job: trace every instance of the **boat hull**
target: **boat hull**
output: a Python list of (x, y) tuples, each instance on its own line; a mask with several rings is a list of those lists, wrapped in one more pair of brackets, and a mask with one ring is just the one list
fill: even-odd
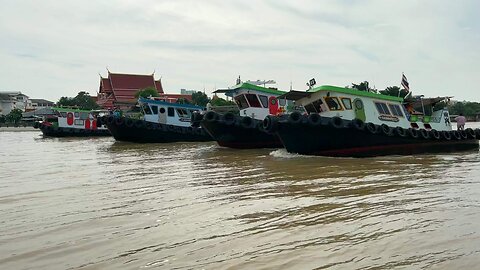
[(48, 126), (41, 123), (38, 127), (42, 132), (44, 136), (53, 137), (82, 137), (105, 136), (111, 136), (111, 133), (106, 129), (84, 129), (72, 128), (60, 127)]
[(240, 149), (267, 148), (279, 148), (283, 147), (279, 137), (275, 134), (270, 134), (265, 132), (262, 127), (262, 121), (250, 118), (242, 117), (237, 116), (228, 120), (225, 120), (222, 114), (217, 114), (213, 117), (206, 117), (201, 120), (200, 124), (217, 142), (220, 146), (225, 147)]
[(159, 143), (182, 142), (198, 142), (213, 141), (213, 138), (201, 128), (183, 127), (149, 122), (142, 120), (134, 120), (121, 117), (116, 117), (110, 116), (103, 121), (113, 136), (118, 141), (122, 141), (142, 143)]
[(411, 136), (408, 132), (400, 136), (391, 130), (389, 133), (381, 131), (379, 126), (377, 126), (378, 131), (372, 132), (365, 128), (360, 129), (346, 123), (341, 126), (332, 126), (328, 120), (314, 125), (305, 120), (298, 123), (292, 123), (287, 120), (279, 121), (278, 120), (276, 134), (278, 134), (284, 146), (288, 152), (306, 155), (313, 155), (339, 157), (368, 157), (390, 155), (410, 155), (428, 153), (433, 153), (452, 152), (470, 150), (478, 150), (479, 144), (477, 137), (473, 136), (459, 139), (453, 137), (449, 139), (443, 137), (437, 138), (432, 137), (426, 138), (419, 135), (415, 138)]

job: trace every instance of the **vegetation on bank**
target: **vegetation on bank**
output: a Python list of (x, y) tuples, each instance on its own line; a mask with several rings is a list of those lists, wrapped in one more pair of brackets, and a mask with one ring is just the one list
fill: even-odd
[(85, 110), (93, 110), (101, 108), (99, 106), (91, 96), (87, 92), (83, 91), (81, 91), (74, 97), (61, 97), (59, 101), (58, 101), (56, 105), (60, 107), (72, 107)]

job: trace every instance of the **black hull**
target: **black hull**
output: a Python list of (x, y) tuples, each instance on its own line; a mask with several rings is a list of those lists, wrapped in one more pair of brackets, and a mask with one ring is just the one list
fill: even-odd
[(244, 121), (245, 117), (241, 117), (237, 116), (229, 121), (225, 121), (222, 114), (216, 114), (216, 116), (212, 119), (206, 116), (205, 118), (201, 120), (200, 124), (217, 142), (220, 146), (239, 149), (268, 148), (279, 148), (283, 147), (279, 137), (274, 134), (270, 134), (265, 132), (262, 127), (262, 121), (249, 118), (248, 121)]
[(299, 123), (294, 123), (285, 119), (277, 122), (277, 128), (276, 132), (280, 137), (287, 151), (291, 153), (296, 153), (306, 155), (313, 155), (339, 157), (367, 157), (391, 155), (410, 155), (428, 153), (438, 153), (464, 151), (474, 149), (478, 150), (479, 146), (478, 136), (473, 135), (466, 138), (457, 138), (453, 137), (448, 139), (442, 136), (439, 138), (430, 137), (426, 138), (421, 136), (413, 137), (408, 132), (402, 136), (393, 132), (384, 132), (377, 126), (378, 131), (372, 132), (365, 128), (361, 129), (357, 128), (345, 121), (342, 126), (334, 126), (328, 121), (323, 121), (323, 123), (311, 124), (305, 119)]
[(53, 137), (84, 137), (107, 136), (111, 136), (111, 134), (108, 130), (102, 129), (104, 130), (94, 129), (84, 129), (70, 128), (58, 127), (48, 126), (41, 124), (38, 128), (42, 131), (42, 132), (44, 136)]
[(123, 117), (109, 117), (104, 122), (114, 138), (118, 141), (123, 141), (141, 143), (160, 143), (183, 142), (200, 142), (213, 141), (213, 138), (202, 129), (201, 128), (183, 127), (149, 122), (142, 120), (137, 120), (127, 119)]

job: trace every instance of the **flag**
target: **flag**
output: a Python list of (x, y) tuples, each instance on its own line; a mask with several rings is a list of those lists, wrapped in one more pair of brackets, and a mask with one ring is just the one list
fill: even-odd
[(407, 92), (411, 91), (409, 89), (409, 84), (405, 75), (402, 72), (402, 79), (401, 84)]

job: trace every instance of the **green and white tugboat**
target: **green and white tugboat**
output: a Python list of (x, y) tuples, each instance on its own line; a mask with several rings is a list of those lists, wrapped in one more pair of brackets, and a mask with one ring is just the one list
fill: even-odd
[(279, 97), (294, 100), (296, 104), (304, 107), (307, 113), (303, 114), (297, 112), (283, 116), (267, 116), (263, 123), (265, 130), (280, 137), (281, 141), (288, 152), (309, 155), (356, 157), (365, 157), (387, 155), (409, 155), (421, 153), (429, 153), (459, 151), (479, 148), (480, 129), (452, 130), (449, 112), (444, 106), (434, 106), (443, 101), (447, 101), (449, 97), (424, 98), (423, 96), (412, 97), (407, 99), (348, 88), (324, 85), (304, 92), (292, 91)]

